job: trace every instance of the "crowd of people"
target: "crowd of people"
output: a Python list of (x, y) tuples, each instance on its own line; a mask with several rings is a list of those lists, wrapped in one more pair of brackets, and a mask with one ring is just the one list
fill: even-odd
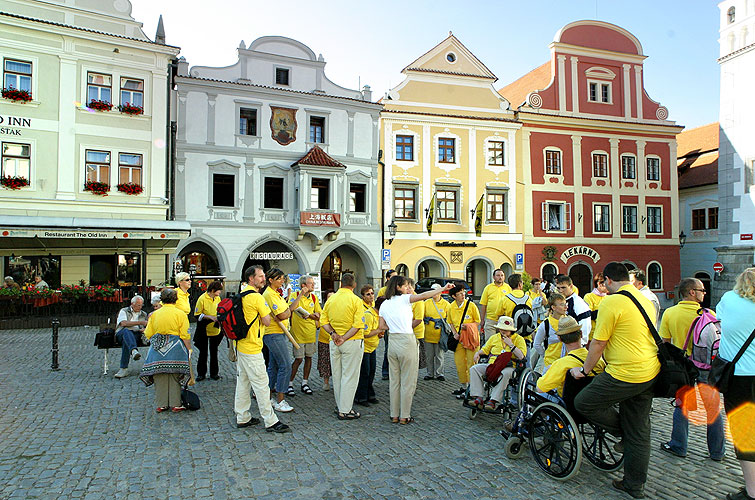
[[(594, 288), (582, 298), (569, 277), (559, 274), (551, 285), (535, 277), (525, 292), (523, 276), (496, 270), (476, 306), (462, 284), (435, 285), (425, 293), (415, 293), (414, 281), (389, 270), (386, 283), (377, 293), (370, 284), (359, 287), (353, 274), (343, 273), (339, 290), (324, 292), (322, 305), (311, 276), (302, 275), (298, 291), (284, 297), (286, 275), (280, 270), (252, 266), (244, 271), (241, 301), (248, 328), (247, 337), (235, 343), (237, 375), (234, 408), (239, 429), (261, 423), (251, 413), (252, 393), (267, 431), (281, 433), (291, 430), (276, 415), (295, 410), (285, 399), (295, 395), (294, 381), (302, 367), (301, 394), (313, 395), (310, 380), (314, 354), (324, 391), (333, 390), (335, 419), (350, 421), (362, 417), (355, 407), (379, 404), (373, 385), (377, 369), (376, 348), (384, 341), (383, 379), (389, 379), (389, 421), (403, 425), (415, 422), (412, 405), (421, 369), (426, 369), (424, 380), (443, 380), (444, 349), (452, 350), (460, 387), (451, 394), (483, 409), (495, 410), (515, 370), (511, 364), (502, 369), (500, 377), (484, 388), (486, 369), (505, 352), (541, 372), (536, 389), (558, 401), (567, 377), (592, 379), (573, 400), (573, 408), (617, 439), (616, 448), (624, 454), (624, 476), (612, 485), (635, 498), (643, 498), (650, 457), (650, 418), (654, 385), (661, 368), (652, 332), (657, 328), (661, 338), (692, 354), (695, 345), (689, 339), (696, 320), (707, 314), (720, 322), (720, 357), (736, 361), (735, 375), (723, 396), (736, 454), (744, 473), (745, 487), (726, 498), (745, 500), (755, 498), (755, 357), (755, 314), (755, 267), (739, 275), (735, 289), (724, 295), (715, 312), (701, 307), (706, 292), (701, 281), (690, 277), (679, 282), (680, 303), (663, 311), (640, 270), (631, 272), (621, 263), (612, 262), (594, 277)], [(123, 346), (119, 378), (126, 374), (129, 361), (141, 358), (134, 339), (141, 334), (151, 343), (140, 375), (145, 384), (155, 384), (156, 411), (183, 411), (180, 390), (192, 376), (192, 347), (188, 325), (190, 276), (180, 272), (176, 277), (177, 289), (163, 289), (149, 318), (143, 310), (144, 299), (136, 295), (117, 319), (117, 336)], [(709, 366), (702, 365), (697, 385), (676, 394), (671, 437), (659, 445), (663, 452), (686, 458), (689, 432), (688, 416), (699, 393), (707, 416), (707, 441), (710, 460), (724, 459), (724, 433), (719, 391), (707, 383)], [(197, 301), (193, 313), (198, 321), (192, 345), (199, 351), (196, 381), (204, 381), (209, 361), (209, 378), (218, 381), (218, 347), (223, 336), (218, 326), (217, 308), (224, 285), (214, 281)]]

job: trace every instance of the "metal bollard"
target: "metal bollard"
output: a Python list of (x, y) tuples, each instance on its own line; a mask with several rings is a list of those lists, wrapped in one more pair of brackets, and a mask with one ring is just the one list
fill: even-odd
[(51, 368), (54, 372), (59, 370), (58, 354), (59, 350), (58, 343), (58, 333), (60, 322), (56, 317), (51, 320), (52, 332), (52, 361)]

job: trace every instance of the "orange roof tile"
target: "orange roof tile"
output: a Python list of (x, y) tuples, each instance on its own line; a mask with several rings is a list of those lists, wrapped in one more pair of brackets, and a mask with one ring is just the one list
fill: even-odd
[(318, 146), (313, 146), (303, 157), (295, 162), (292, 166), (298, 165), (321, 166), (335, 167), (346, 168), (346, 166), (331, 157)]
[(545, 89), (551, 81), (550, 61), (548, 61), (508, 85), (501, 88), (498, 92), (510, 102), (512, 108), (516, 108), (525, 101), (527, 95), (532, 91)]
[(709, 151), (717, 150), (719, 145), (719, 123), (715, 122), (710, 124), (691, 129), (686, 130), (677, 135), (677, 156), (680, 158)]
[(719, 122), (706, 125), (684, 131), (677, 135), (677, 153), (678, 159), (679, 189), (682, 189), (717, 184), (718, 180), (718, 170)]

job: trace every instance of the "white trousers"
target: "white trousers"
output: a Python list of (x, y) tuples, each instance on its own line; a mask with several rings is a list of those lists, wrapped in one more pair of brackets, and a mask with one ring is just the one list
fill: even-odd
[(263, 354), (245, 354), (238, 351), (237, 368), (237, 378), (234, 407), (237, 423), (247, 423), (252, 417), (250, 412), (251, 404), (250, 388), (254, 390), (260, 415), (264, 422), (265, 427), (270, 427), (279, 421), (273, 410), (270, 399), (269, 381), (265, 364)]
[(358, 384), (364, 348), (364, 340), (347, 340), (338, 347), (331, 339), (330, 346), (330, 355), (332, 379), (335, 401), (340, 413), (349, 413), (352, 409)]
[(419, 359), (418, 342), (413, 333), (404, 334), (392, 333), (388, 349), (390, 397), (390, 416), (405, 419), (412, 416), (411, 409), (417, 384)]
[[(483, 397), (484, 387), (483, 378), (489, 365), (486, 363), (481, 363), (475, 365), (470, 368), (470, 396), (475, 397)], [(501, 404), (504, 392), (514, 371), (513, 366), (502, 369), (500, 381), (491, 387), (489, 398)]]

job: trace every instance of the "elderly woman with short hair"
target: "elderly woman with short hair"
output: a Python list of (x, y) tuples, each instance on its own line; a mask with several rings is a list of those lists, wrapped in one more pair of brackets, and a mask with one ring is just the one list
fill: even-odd
[(191, 278), (188, 272), (180, 272), (175, 275), (177, 298), (176, 307), (187, 315), (191, 313), (190, 299), (188, 290), (191, 286)]

